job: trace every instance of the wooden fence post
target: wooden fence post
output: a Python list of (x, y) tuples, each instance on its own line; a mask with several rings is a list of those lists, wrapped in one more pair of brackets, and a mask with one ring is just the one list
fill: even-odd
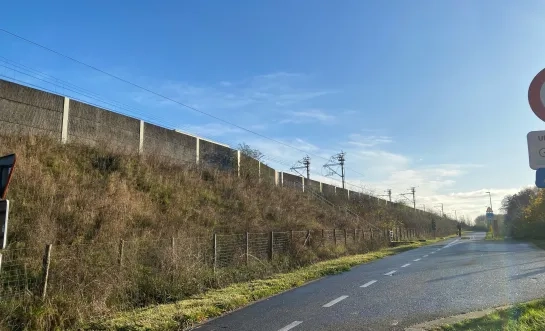
[(357, 241), (357, 231), (355, 227), (354, 232), (354, 237), (353, 238), (355, 244)]
[(269, 250), (268, 254), (269, 256), (269, 260), (271, 260), (272, 262), (273, 256), (273, 247), (274, 233), (272, 230), (269, 235)]
[(249, 232), (246, 232), (245, 241), (246, 246), (245, 251), (245, 262), (247, 266), (249, 263)]
[(337, 245), (336, 230), (337, 229), (333, 229), (334, 244), (335, 246)]
[(217, 236), (215, 232), (213, 235), (213, 243), (212, 241), (213, 249), (213, 269), (214, 273), (216, 272), (217, 262)]
[(345, 228), (344, 230), (344, 244), (346, 248), (347, 245), (347, 233)]
[(175, 242), (175, 238), (173, 235), (171, 238), (171, 247), (172, 259), (173, 265), (176, 261), (176, 257)]
[(51, 254), (52, 244), (47, 244), (45, 248), (45, 253), (43, 258), (42, 273), (42, 286), (41, 291), (42, 289), (41, 295), (42, 299), (45, 299), (47, 291), (47, 287), (48, 283), (49, 273), (51, 258)]
[(123, 239), (121, 239), (119, 245), (118, 260), (118, 264), (119, 266), (123, 266), (124, 248), (124, 243), (125, 243)]

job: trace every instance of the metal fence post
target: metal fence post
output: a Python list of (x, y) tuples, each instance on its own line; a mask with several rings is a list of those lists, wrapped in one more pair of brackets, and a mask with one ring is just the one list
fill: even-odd
[(125, 243), (123, 239), (121, 239), (119, 245), (118, 260), (118, 264), (119, 266), (123, 266), (124, 248), (124, 243)]
[(245, 241), (246, 246), (245, 257), (245, 262), (247, 266), (249, 262), (249, 232), (246, 232)]
[(269, 235), (269, 250), (268, 254), (269, 256), (269, 260), (271, 260), (272, 262), (273, 256), (273, 247), (274, 233), (272, 230)]
[(47, 244), (45, 248), (45, 253), (43, 258), (42, 273), (42, 282), (41, 295), (42, 299), (45, 299), (47, 291), (48, 280), (49, 276), (49, 271), (51, 259), (51, 254), (52, 244)]
[(217, 237), (216, 233), (213, 233), (213, 243), (212, 241), (213, 249), (213, 269), (214, 273), (216, 272), (217, 262)]

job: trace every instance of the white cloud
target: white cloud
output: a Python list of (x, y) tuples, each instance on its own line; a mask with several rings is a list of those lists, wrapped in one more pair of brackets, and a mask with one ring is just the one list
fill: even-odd
[(292, 123), (296, 124), (314, 122), (331, 123), (335, 120), (335, 116), (328, 114), (322, 110), (316, 109), (310, 109), (303, 111), (294, 111), (287, 114), (288, 118), (281, 120), (279, 123), (283, 124), (288, 123)]
[(385, 136), (376, 136), (374, 135), (370, 136), (366, 136), (359, 134), (350, 134), (348, 144), (356, 146), (365, 148), (372, 147), (382, 144), (390, 143), (393, 141), (391, 137)]
[(238, 128), (228, 125), (221, 124), (217, 123), (209, 123), (202, 125), (189, 125), (181, 126), (180, 129), (187, 132), (204, 138), (211, 137), (219, 137), (224, 136), (230, 134), (239, 134), (245, 132)]

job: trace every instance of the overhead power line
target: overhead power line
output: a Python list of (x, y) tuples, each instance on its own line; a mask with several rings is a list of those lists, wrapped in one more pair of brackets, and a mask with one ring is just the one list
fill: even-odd
[[(219, 117), (183, 103), (167, 96), (135, 83), (94, 66), (81, 61), (75, 58), (38, 43), (2, 28), (0, 28), (0, 31), (26, 42), (74, 62), (120, 81), (137, 88), (186, 108), (237, 128), (244, 131), (286, 147), (302, 152), (327, 161), (327, 159), (319, 155), (313, 154), (281, 141), (264, 135), (236, 124), (223, 119)], [(353, 172), (362, 176), (364, 175), (352, 169), (349, 169)]]

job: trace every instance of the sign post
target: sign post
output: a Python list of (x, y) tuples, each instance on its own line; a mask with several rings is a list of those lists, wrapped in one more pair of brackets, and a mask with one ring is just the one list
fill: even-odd
[(492, 232), (493, 234), (492, 224), (494, 218), (494, 214), (492, 209), (491, 207), (487, 207), (486, 213), (487, 225), (488, 230)]
[(9, 205), (9, 200), (0, 200), (0, 249), (5, 249), (7, 244), (7, 232), (8, 227)]
[[(527, 138), (529, 158), (529, 164), (531, 169), (536, 170), (536, 186), (539, 188), (545, 188), (545, 131), (532, 131), (527, 134)], [(528, 91), (528, 101), (531, 109), (537, 117), (543, 121), (545, 121), (545, 69), (543, 69), (534, 77), (530, 84)]]

